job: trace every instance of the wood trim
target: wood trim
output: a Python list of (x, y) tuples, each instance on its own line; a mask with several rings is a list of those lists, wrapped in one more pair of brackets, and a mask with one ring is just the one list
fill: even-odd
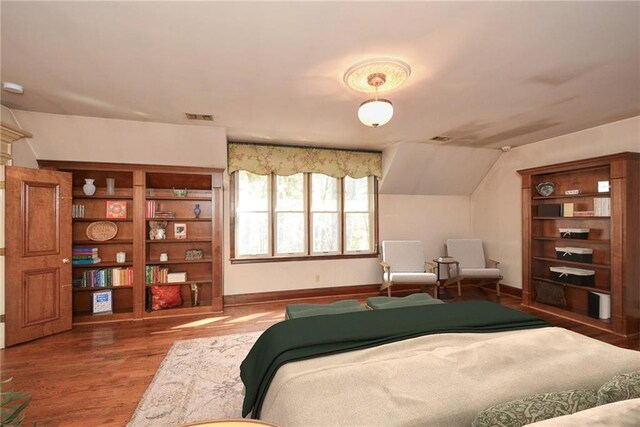
[(86, 170), (97, 170), (122, 171), (130, 172), (142, 170), (147, 173), (174, 173), (197, 174), (222, 173), (225, 169), (216, 168), (181, 166), (168, 166), (144, 164), (111, 163), (105, 162), (61, 161), (44, 159), (38, 161), (39, 168), (68, 170), (70, 169), (75, 171)]
[(333, 296), (344, 296), (348, 295), (353, 296), (368, 296), (379, 295), (379, 284), (372, 284), (368, 285), (358, 285), (334, 287), (291, 290), (229, 295), (225, 295), (225, 306), (230, 306), (292, 300)]
[[(380, 290), (380, 284), (369, 284), (367, 285), (356, 285), (333, 287), (304, 289), (255, 293), (228, 295), (225, 296), (225, 306), (234, 306), (276, 302), (281, 301), (308, 299), (339, 296), (361, 298), (381, 295)], [(419, 286), (394, 286), (391, 293), (395, 296), (404, 296), (418, 292), (422, 292)], [(521, 289), (506, 285), (501, 284), (501, 292), (517, 298), (521, 298)], [(495, 292), (495, 285), (487, 285), (482, 288)]]
[(26, 131), (18, 129), (5, 123), (1, 123), (0, 126), (1, 130), (0, 135), (1, 133), (1, 140), (2, 142), (10, 144), (22, 138), (31, 138), (32, 134)]
[(331, 255), (319, 255), (297, 256), (282, 256), (263, 258), (246, 258), (232, 259), (230, 260), (231, 264), (239, 264), (262, 263), (278, 262), (297, 261), (331, 260), (349, 259), (372, 258), (378, 258), (378, 253), (365, 253), (367, 254)]
[(537, 175), (549, 173), (556, 173), (578, 169), (582, 169), (610, 164), (613, 160), (621, 160), (625, 159), (629, 160), (633, 159), (640, 160), (640, 153), (632, 152), (622, 152), (614, 154), (592, 158), (582, 159), (555, 164), (518, 170), (517, 172), (522, 175), (530, 174), (533, 175)]

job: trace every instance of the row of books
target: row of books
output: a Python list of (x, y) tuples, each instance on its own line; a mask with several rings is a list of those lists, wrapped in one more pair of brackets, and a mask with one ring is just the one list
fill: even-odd
[(101, 260), (98, 255), (98, 247), (72, 247), (72, 263), (75, 265), (90, 265), (99, 263)]
[(84, 218), (85, 214), (85, 207), (84, 205), (76, 204), (72, 204), (72, 218)]
[(147, 201), (145, 206), (146, 206), (146, 219), (152, 219), (156, 218), (161, 219), (168, 219), (175, 218), (175, 212), (163, 211), (158, 211), (158, 205), (157, 201)]
[[(575, 203), (564, 203), (560, 205), (560, 216), (567, 217), (590, 217), (594, 216), (599, 217), (606, 217), (611, 215), (611, 199), (608, 197), (597, 197), (593, 199), (593, 210), (575, 210)], [(542, 205), (546, 212), (557, 205)], [(555, 215), (541, 215), (539, 206), (539, 216), (553, 216)]]
[(182, 283), (187, 281), (187, 272), (172, 272), (170, 273), (168, 268), (155, 265), (149, 265), (145, 267), (145, 284), (162, 283)]
[(111, 268), (91, 270), (83, 271), (82, 278), (74, 279), (73, 284), (74, 288), (101, 287), (105, 287), (129, 285), (133, 285), (134, 275), (134, 271), (133, 267), (121, 268), (117, 267), (115, 268)]

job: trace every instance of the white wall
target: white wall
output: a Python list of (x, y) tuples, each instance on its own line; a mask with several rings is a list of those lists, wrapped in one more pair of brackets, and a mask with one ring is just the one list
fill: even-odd
[(208, 126), (180, 125), (110, 119), (42, 113), (12, 110), (22, 127), (33, 135), (29, 142), (37, 159), (79, 161), (131, 163), (226, 168), (226, 128)]
[[(225, 249), (226, 264), (225, 271), (225, 295), (231, 295), (249, 293), (343, 286), (379, 284), (381, 280), (381, 270), (378, 258), (328, 260), (324, 261), (298, 261), (271, 263), (233, 264), (229, 263), (229, 233), (225, 233), (226, 240)], [(443, 254), (443, 244), (447, 237), (468, 237), (470, 229), (470, 202), (468, 196), (431, 196), (379, 195), (379, 223), (380, 240), (403, 239), (417, 239), (423, 242), (426, 258), (431, 259)], [(225, 218), (225, 229), (229, 230), (228, 218)]]
[(521, 232), (522, 228), (521, 211), (521, 179), (517, 170), (627, 151), (640, 152), (640, 116), (621, 121), (546, 140), (516, 148), (502, 155), (471, 196), (471, 235), (484, 239), (488, 257), (501, 261), (500, 267), (504, 276), (504, 284), (522, 288), (522, 268), (521, 255), (522, 243)]

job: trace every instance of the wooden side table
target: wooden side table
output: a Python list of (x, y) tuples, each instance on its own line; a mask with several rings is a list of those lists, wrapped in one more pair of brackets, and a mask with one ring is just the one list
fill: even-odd
[[(464, 278), (460, 273), (459, 262), (451, 257), (441, 257), (433, 260), (437, 265), (437, 269), (438, 287), (443, 289), (438, 292), (438, 296), (441, 299), (451, 299), (453, 298), (446, 288), (453, 283), (457, 283), (458, 292), (458, 296), (461, 296), (461, 282)], [(451, 265), (455, 265), (455, 275), (451, 276)]]

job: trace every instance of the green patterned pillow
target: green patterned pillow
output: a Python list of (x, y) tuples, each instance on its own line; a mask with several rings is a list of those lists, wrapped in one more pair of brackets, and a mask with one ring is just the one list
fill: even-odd
[(555, 392), (535, 395), (495, 405), (480, 412), (472, 423), (472, 427), (518, 427), (535, 422), (570, 414), (597, 406), (598, 390), (570, 390), (572, 391)]
[(618, 401), (630, 399), (640, 398), (640, 371), (636, 371), (634, 372), (618, 375), (614, 377), (603, 385), (598, 391), (598, 405), (602, 405)]

